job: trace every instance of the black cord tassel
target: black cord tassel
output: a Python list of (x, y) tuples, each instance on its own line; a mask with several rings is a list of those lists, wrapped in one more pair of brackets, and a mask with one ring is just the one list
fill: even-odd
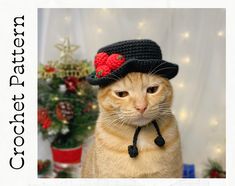
[[(133, 145), (129, 145), (128, 147), (128, 151), (129, 155), (131, 158), (136, 158), (134, 157), (138, 156), (137, 140), (139, 133), (141, 129), (141, 127), (137, 127), (134, 134), (133, 139)], [(157, 132), (158, 136), (155, 138), (154, 143), (160, 147), (164, 146), (165, 142), (165, 141), (161, 134), (160, 129), (155, 119), (153, 122), (152, 120), (152, 123), (154, 126)]]
[(158, 125), (155, 119), (154, 121), (152, 121), (153, 124), (156, 130), (158, 135), (155, 139), (154, 141), (156, 145), (158, 145), (160, 147), (164, 146), (165, 142), (164, 138), (162, 136)]
[(141, 129), (141, 127), (137, 127), (137, 129), (135, 131), (133, 138), (133, 145), (129, 145), (128, 148), (128, 152), (131, 158), (135, 158), (138, 154), (138, 149), (136, 145), (137, 145), (137, 141), (138, 135)]

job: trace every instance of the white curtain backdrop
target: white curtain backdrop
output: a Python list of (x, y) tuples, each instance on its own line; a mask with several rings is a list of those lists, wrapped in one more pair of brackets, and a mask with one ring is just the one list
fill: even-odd
[[(48, 60), (57, 59), (59, 55), (59, 51), (53, 46), (57, 43), (62, 41), (64, 37), (68, 36), (73, 44), (77, 44), (81, 47), (75, 55), (78, 58), (93, 60), (94, 56), (99, 48), (110, 43), (122, 40), (138, 38), (148, 38), (157, 42), (161, 47), (163, 55), (163, 59), (179, 64), (179, 74), (171, 81), (173, 85), (175, 95), (174, 99), (173, 112), (176, 116), (181, 134), (184, 163), (192, 163), (196, 165), (196, 169), (197, 177), (202, 177), (201, 173), (208, 158), (218, 160), (225, 167), (225, 99), (225, 67), (226, 63), (225, 58), (225, 10), (221, 9), (39, 9), (38, 14), (38, 57), (39, 63), (47, 63)], [(50, 158), (50, 154), (49, 143), (42, 140), (39, 135), (39, 159)]]

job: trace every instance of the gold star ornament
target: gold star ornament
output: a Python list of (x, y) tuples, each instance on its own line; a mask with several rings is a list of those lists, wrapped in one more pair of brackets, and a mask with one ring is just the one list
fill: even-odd
[(61, 60), (63, 58), (73, 58), (73, 54), (79, 47), (78, 45), (74, 45), (70, 44), (70, 42), (69, 38), (65, 38), (63, 43), (59, 43), (55, 45), (56, 48), (60, 50), (60, 56)]

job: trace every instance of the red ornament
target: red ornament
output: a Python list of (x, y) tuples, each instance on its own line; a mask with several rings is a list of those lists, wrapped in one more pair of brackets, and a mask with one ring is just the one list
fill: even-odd
[(78, 83), (79, 83), (79, 80), (75, 77), (72, 76), (68, 77), (64, 80), (67, 90), (71, 92), (76, 92)]
[(219, 172), (216, 170), (211, 170), (210, 173), (210, 177), (213, 178), (219, 178), (220, 176), (219, 177)]
[(107, 65), (103, 65), (96, 68), (96, 74), (97, 78), (99, 78), (103, 77), (107, 75), (111, 72), (111, 70)]
[(38, 160), (38, 172), (40, 173), (43, 169), (43, 161), (42, 160)]
[(38, 124), (39, 122), (42, 126), (42, 128), (46, 129), (50, 127), (52, 123), (52, 122), (48, 114), (48, 111), (46, 109), (42, 108), (41, 107), (38, 111)]
[(39, 108), (38, 111), (38, 122), (41, 123), (48, 117), (48, 114), (47, 109), (41, 108)]
[(62, 121), (63, 120), (69, 121), (70, 120), (74, 117), (73, 105), (70, 102), (62, 101), (60, 102), (56, 105), (56, 114), (58, 119)]
[(52, 121), (49, 117), (47, 118), (46, 119), (42, 124), (42, 127), (45, 129), (49, 128), (51, 126), (52, 122)]
[(96, 54), (94, 63), (95, 67), (96, 68), (100, 66), (105, 65), (108, 58), (109, 57), (107, 53), (103, 52)]
[(93, 105), (92, 102), (89, 102), (87, 105), (87, 107), (83, 109), (83, 113), (84, 111), (85, 113), (91, 111)]
[(46, 64), (44, 68), (46, 72), (50, 73), (54, 73), (56, 70), (54, 67), (47, 65)]
[(119, 54), (113, 54), (109, 56), (106, 62), (107, 66), (110, 66), (108, 67), (112, 70), (115, 70), (119, 68), (125, 61), (125, 60), (124, 56), (123, 56)]

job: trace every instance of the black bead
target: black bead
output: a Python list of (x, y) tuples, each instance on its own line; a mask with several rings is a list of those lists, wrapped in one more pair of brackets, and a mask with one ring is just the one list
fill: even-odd
[(131, 158), (135, 158), (138, 154), (138, 148), (136, 146), (130, 145), (128, 147), (128, 152)]
[(160, 147), (162, 147), (165, 143), (165, 141), (163, 137), (161, 136), (156, 136), (158, 137), (154, 140), (155, 144), (159, 146)]

